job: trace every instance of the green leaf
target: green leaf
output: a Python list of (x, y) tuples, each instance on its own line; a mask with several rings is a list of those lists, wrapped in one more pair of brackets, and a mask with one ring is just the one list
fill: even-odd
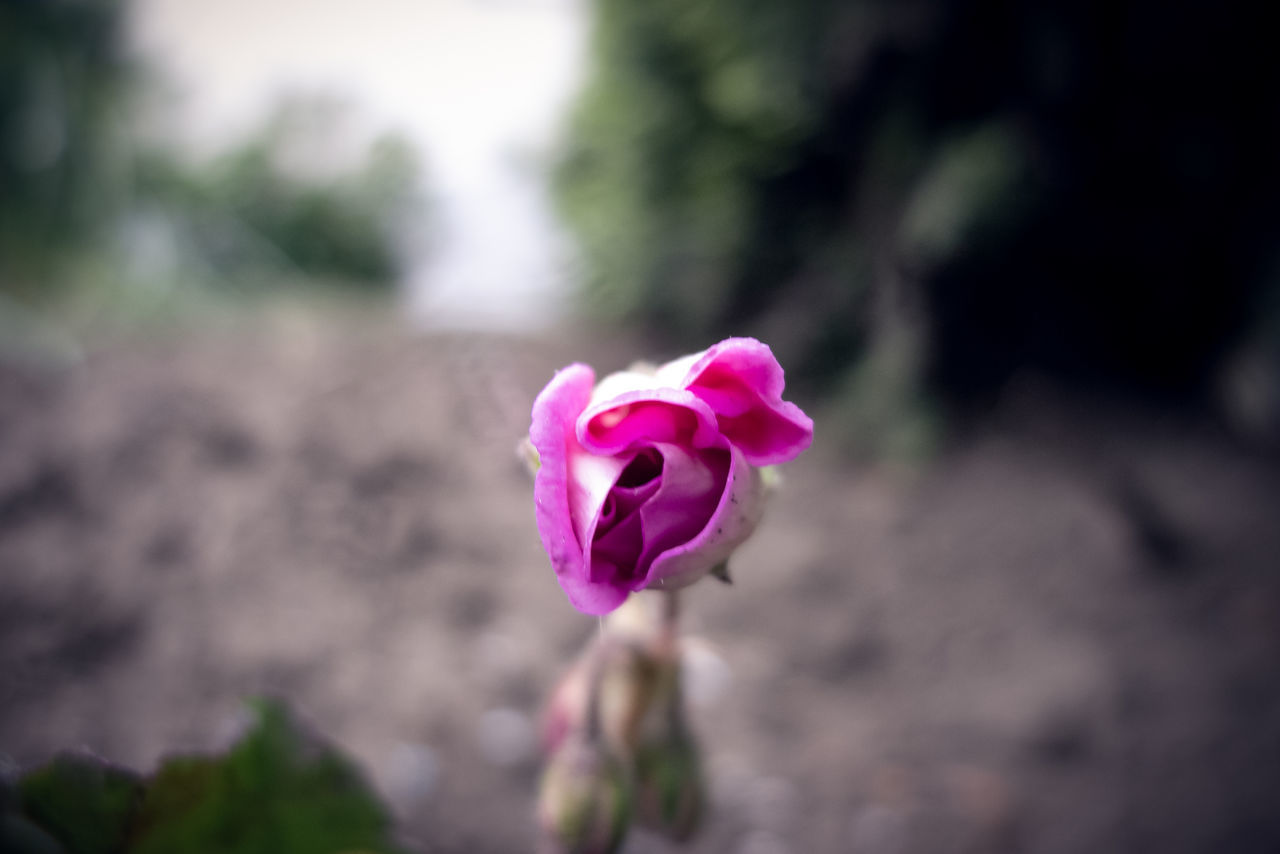
[(335, 750), (304, 733), (279, 703), (257, 702), (258, 725), (224, 757), (174, 759), (165, 763), (148, 785), (133, 828), (127, 854), (157, 854), (180, 851), (250, 854), (332, 854), (339, 851), (396, 852), (389, 839), (390, 822), (385, 810), (350, 763)]
[(31, 824), (62, 844), (68, 854), (111, 854), (121, 849), (131, 817), (141, 795), (141, 781), (137, 775), (88, 754), (61, 754), (47, 765), (28, 773), (18, 782), (18, 806), (24, 818), (5, 817), (4, 839), (21, 838), (24, 846), (16, 850), (35, 852), (49, 849)]

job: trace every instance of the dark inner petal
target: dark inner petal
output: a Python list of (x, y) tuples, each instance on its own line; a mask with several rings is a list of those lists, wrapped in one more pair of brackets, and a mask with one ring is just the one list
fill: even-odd
[[(634, 513), (617, 523), (611, 530), (595, 539), (592, 549), (591, 572), (593, 580), (612, 581), (622, 578), (629, 578), (633, 575), (637, 559), (643, 547), (643, 533), (639, 513)], [(608, 578), (598, 578), (601, 574)]]
[(664, 462), (662, 455), (658, 450), (650, 448), (642, 451), (624, 469), (604, 502), (596, 525), (592, 548), (591, 575), (593, 580), (602, 581), (611, 580), (619, 574), (630, 575), (643, 548), (643, 533), (638, 509), (656, 493), (661, 485)]
[[(701, 531), (714, 513), (727, 486), (727, 481), (732, 462), (729, 451), (706, 451), (699, 455), (699, 466), (685, 471), (685, 477), (673, 480), (674, 475), (668, 477), (661, 504), (651, 504), (644, 509), (645, 540), (637, 566), (647, 569), (659, 554), (689, 541)], [(688, 476), (699, 469), (702, 476)]]
[(630, 516), (657, 491), (662, 481), (664, 462), (661, 452), (651, 448), (639, 453), (623, 470), (603, 503), (593, 540), (597, 542)]
[(615, 520), (617, 509), (617, 501), (611, 492), (606, 498), (602, 507), (597, 527), (597, 531), (609, 528)]
[(648, 448), (638, 453), (619, 476), (615, 488), (633, 488), (643, 486), (659, 477), (663, 469), (663, 457), (657, 449)]

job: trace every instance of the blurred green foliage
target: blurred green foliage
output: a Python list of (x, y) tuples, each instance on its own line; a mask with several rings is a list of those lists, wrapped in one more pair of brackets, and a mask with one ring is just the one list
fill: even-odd
[(827, 2), (755, 3), (727, 0), (700, 2), (601, 0), (597, 4), (592, 75), (574, 116), (572, 144), (556, 176), (561, 206), (582, 239), (594, 308), (616, 317), (639, 314), (686, 331), (701, 330), (723, 319), (739, 296), (739, 280), (755, 258), (770, 251), (751, 239), (763, 216), (761, 185), (792, 165), (799, 145), (812, 134), (820, 115), (818, 75), (796, 57), (808, 54)]
[[(127, 835), (130, 821), (142, 792), (142, 781), (139, 775), (87, 756), (64, 754), (24, 777), (18, 786), (19, 804), (10, 813), (60, 842), (67, 852), (78, 854), (113, 854)], [(20, 852), (24, 851), (20, 845), (13, 845)]]
[(192, 163), (165, 148), (147, 150), (137, 157), (137, 210), (166, 225), (169, 239), (177, 244), (185, 262), (219, 283), (241, 284), (258, 281), (262, 275), (311, 277), (363, 288), (383, 289), (399, 276), (398, 240), (400, 227), (417, 209), (418, 160), (407, 142), (390, 134), (375, 140), (355, 168), (311, 170), (299, 165), (297, 150), (306, 147), (310, 136), (332, 133), (337, 119), (322, 101), (286, 100), (259, 130), (242, 143), (204, 163)]
[(319, 100), (286, 99), (249, 138), (210, 160), (196, 161), (170, 142), (144, 138), (137, 128), (150, 95), (160, 87), (154, 75), (125, 55), (121, 37), (126, 6), (116, 0), (9, 0), (0, 4), (0, 295), (12, 298), (0, 312), (49, 301), (76, 288), (96, 290), (110, 299), (128, 301), (128, 288), (154, 295), (164, 289), (260, 290), (284, 282), (318, 282), (384, 291), (399, 275), (401, 227), (418, 209), (419, 164), (406, 142), (390, 135), (375, 141), (358, 160), (351, 151), (326, 163), (297, 165), (297, 151), (336, 134), (343, 117)]
[(256, 702), (256, 726), (223, 756), (171, 757), (148, 779), (87, 755), (66, 754), (20, 778), (12, 789), (0, 788), (0, 850), (17, 854), (149, 854), (153, 852), (224, 852), (228, 854), (331, 854), (344, 851), (395, 853), (387, 813), (348, 760), (301, 729), (278, 702)]

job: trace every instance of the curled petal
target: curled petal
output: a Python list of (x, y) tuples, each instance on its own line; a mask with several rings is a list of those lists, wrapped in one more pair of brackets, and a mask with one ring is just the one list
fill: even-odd
[(649, 569), (660, 555), (691, 540), (703, 530), (718, 508), (726, 486), (730, 460), (728, 448), (694, 451), (663, 442), (636, 454), (603, 503), (596, 510), (585, 542), (591, 542), (587, 571), (593, 581), (611, 583), (630, 591), (642, 589), (654, 582)]
[(695, 447), (713, 447), (721, 442), (715, 414), (710, 407), (692, 392), (676, 388), (652, 387), (629, 391), (592, 403), (577, 420), (577, 439), (586, 450), (599, 454), (616, 454), (642, 445), (649, 446), (659, 443), (675, 443)]
[(653, 560), (642, 586), (674, 589), (692, 583), (724, 560), (751, 535), (759, 521), (764, 509), (764, 487), (758, 470), (747, 462), (743, 453), (737, 447), (729, 447), (730, 457), (726, 483), (717, 506), (710, 519), (700, 531), (685, 543), (666, 550)]
[[(579, 504), (579, 511), (592, 500), (583, 494), (583, 487), (570, 476), (571, 466), (580, 473), (581, 460), (589, 457), (576, 440), (574, 424), (590, 398), (595, 373), (585, 365), (573, 364), (559, 372), (534, 401), (530, 438), (539, 455), (541, 465), (535, 478), (535, 514), (541, 540), (561, 584), (571, 602), (578, 610), (592, 614), (608, 613), (624, 601), (628, 592), (609, 585), (592, 583), (587, 576), (586, 557), (571, 507)], [(587, 483), (600, 483), (606, 476), (590, 479)]]
[(591, 544), (586, 571), (593, 582), (609, 583), (630, 591), (642, 589), (654, 581), (649, 571), (656, 557), (691, 540), (701, 532), (718, 509), (726, 487), (731, 460), (727, 447), (697, 451), (661, 442), (622, 459), (626, 464), (608, 493), (592, 508), (586, 536), (580, 540)]
[(580, 544), (592, 543), (597, 520), (618, 478), (630, 461), (626, 458), (614, 456), (599, 456), (579, 450), (571, 453), (569, 459), (569, 505), (575, 533)]
[(662, 554), (689, 541), (700, 533), (713, 518), (725, 493), (731, 461), (728, 448), (692, 453), (674, 445), (660, 445), (667, 471), (660, 489), (654, 497), (639, 509), (644, 536), (644, 547), (637, 563), (638, 580), (646, 586), (653, 581), (649, 571), (655, 559)]
[[(708, 349), (687, 369), (682, 385), (710, 407), (716, 416), (720, 430), (729, 441), (741, 449), (746, 460), (753, 465), (771, 465), (791, 460), (808, 447), (812, 441), (813, 423), (796, 405), (782, 400), (785, 383), (783, 371), (768, 346), (752, 338), (729, 338)], [(659, 376), (682, 367), (685, 359), (659, 369)]]

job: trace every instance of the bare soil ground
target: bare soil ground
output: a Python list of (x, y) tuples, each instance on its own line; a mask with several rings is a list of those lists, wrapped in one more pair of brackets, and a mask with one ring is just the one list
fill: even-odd
[[(537, 542), (528, 479), (512, 454), (533, 397), (557, 367), (577, 358), (614, 370), (640, 354), (626, 338), (416, 337), (376, 312), (277, 311), (264, 316), (96, 343), (77, 364), (0, 366), (0, 752), (25, 766), (74, 746), (144, 770), (167, 752), (214, 749), (237, 732), (242, 696), (275, 693), (358, 759), (400, 815), (407, 839), (429, 853), (530, 851), (537, 709), (558, 672), (598, 626), (567, 606)], [(1026, 383), (1016, 384), (991, 419), (920, 473), (849, 467), (823, 446), (839, 427), (817, 415), (818, 445), (789, 469), (761, 530), (734, 561), (735, 586), (700, 585), (689, 593), (691, 694), (712, 785), (713, 813), (692, 851), (779, 854), (818, 852), (1277, 852), (1280, 843), (1280, 475), (1274, 463), (1188, 421), (1084, 402)], [(662, 841), (637, 833), (628, 852), (669, 851)]]

